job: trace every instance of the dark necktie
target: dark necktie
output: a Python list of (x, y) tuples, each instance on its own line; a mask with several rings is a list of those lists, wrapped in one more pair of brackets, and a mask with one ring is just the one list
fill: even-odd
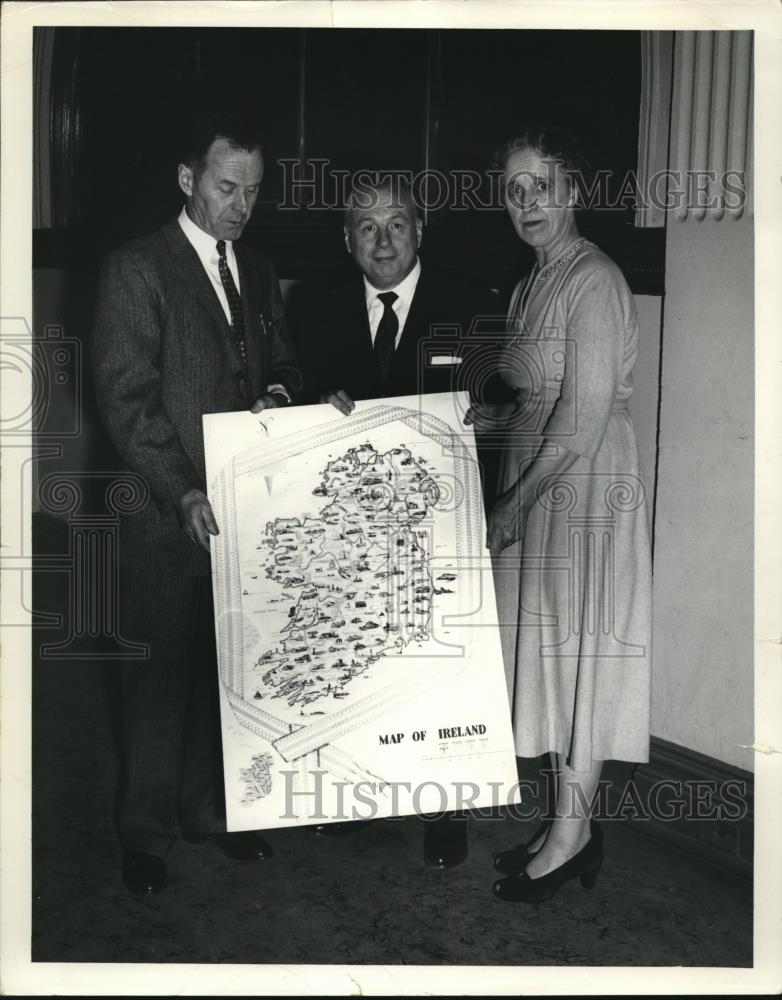
[(219, 257), (218, 267), (221, 280), (228, 302), (231, 318), (231, 326), (241, 354), (242, 364), (246, 367), (246, 350), (244, 336), (244, 328), (241, 297), (235, 283), (226, 259), (226, 244), (224, 240), (219, 240), (216, 245)]
[(393, 292), (385, 292), (376, 297), (383, 303), (384, 311), (376, 332), (374, 344), (374, 353), (377, 361), (381, 383), (385, 382), (389, 373), (394, 353), (399, 324), (398, 318), (393, 309), (393, 304), (399, 296)]

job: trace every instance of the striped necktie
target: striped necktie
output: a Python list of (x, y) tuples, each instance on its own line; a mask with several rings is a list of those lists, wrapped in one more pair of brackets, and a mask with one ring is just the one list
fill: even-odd
[(223, 239), (216, 243), (219, 258), (218, 265), (221, 280), (228, 302), (231, 318), (231, 327), (241, 354), (242, 362), (246, 367), (246, 351), (244, 335), (244, 326), (241, 297), (235, 283), (227, 261), (226, 252), (226, 244)]

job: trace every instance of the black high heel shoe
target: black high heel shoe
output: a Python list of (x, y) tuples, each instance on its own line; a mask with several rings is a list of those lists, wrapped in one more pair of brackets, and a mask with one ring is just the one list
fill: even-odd
[(529, 845), (535, 842), (543, 833), (547, 833), (552, 824), (553, 819), (546, 819), (540, 825), (532, 837), (527, 841), (511, 849), (497, 853), (494, 857), (493, 862), (494, 868), (503, 875), (513, 875), (521, 873), (537, 852), (529, 852)]
[(547, 874), (537, 878), (532, 878), (524, 871), (496, 881), (493, 888), (494, 894), (500, 900), (535, 903), (549, 900), (565, 882), (578, 877), (584, 889), (589, 890), (594, 887), (603, 859), (603, 833), (596, 821), (590, 821), (591, 838), (580, 851), (565, 863)]

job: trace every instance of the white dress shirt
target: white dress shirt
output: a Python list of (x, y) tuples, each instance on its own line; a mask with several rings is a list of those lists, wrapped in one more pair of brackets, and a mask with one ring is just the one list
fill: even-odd
[[(219, 271), (219, 256), (217, 250), (217, 241), (192, 221), (183, 206), (178, 218), (179, 224), (184, 234), (195, 250), (211, 282), (230, 325), (231, 321), (230, 309)], [(226, 241), (226, 259), (238, 291), (241, 292), (237, 263), (231, 241)]]
[(416, 259), (415, 266), (405, 279), (396, 287), (389, 289), (377, 289), (364, 277), (366, 300), (372, 342), (373, 346), (378, 328), (385, 308), (382, 302), (377, 298), (381, 293), (392, 291), (399, 297), (392, 303), (392, 308), (397, 316), (399, 327), (395, 342), (395, 349), (398, 347), (420, 275), (421, 271), (420, 259)]
[[(229, 325), (232, 323), (230, 308), (219, 271), (219, 255), (217, 249), (217, 242), (214, 237), (204, 231), (192, 221), (184, 205), (177, 220), (184, 234), (195, 250), (211, 282), (220, 302)], [(226, 241), (226, 260), (237, 289), (241, 293), (237, 262), (231, 241)], [(268, 393), (280, 393), (290, 404), (291, 398), (285, 386), (279, 383), (273, 383), (266, 386)]]

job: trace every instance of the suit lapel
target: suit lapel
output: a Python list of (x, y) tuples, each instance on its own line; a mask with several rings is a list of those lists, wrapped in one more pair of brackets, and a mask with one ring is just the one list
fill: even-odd
[(162, 229), (171, 248), (175, 263), (190, 294), (198, 300), (214, 323), (215, 329), (220, 331), (223, 342), (237, 368), (241, 366), (241, 356), (221, 304), (209, 278), (195, 250), (182, 231), (177, 220), (173, 220)]
[(354, 348), (358, 357), (366, 361), (371, 360), (372, 364), (376, 365), (369, 322), (369, 317), (366, 302), (366, 290), (362, 279), (357, 294), (354, 299), (356, 311), (355, 321), (349, 324), (350, 329), (354, 330), (356, 335), (354, 344)]
[(378, 384), (379, 374), (373, 348), (366, 302), (366, 289), (363, 279), (360, 275), (352, 287), (348, 298), (350, 314), (344, 317), (337, 317), (337, 325), (343, 325), (348, 334), (346, 344), (348, 361), (355, 372), (360, 383)]
[(405, 394), (412, 394), (418, 391), (419, 342), (427, 335), (428, 326), (427, 303), (427, 284), (422, 268), (398, 346), (395, 352), (389, 376), (388, 383), (405, 386)]
[(266, 368), (265, 353), (268, 346), (266, 339), (267, 329), (271, 322), (271, 317), (262, 312), (262, 290), (244, 248), (234, 243), (234, 252), (236, 256), (239, 278), (243, 312), (250, 393), (253, 399), (257, 398), (265, 388), (262, 384)]

